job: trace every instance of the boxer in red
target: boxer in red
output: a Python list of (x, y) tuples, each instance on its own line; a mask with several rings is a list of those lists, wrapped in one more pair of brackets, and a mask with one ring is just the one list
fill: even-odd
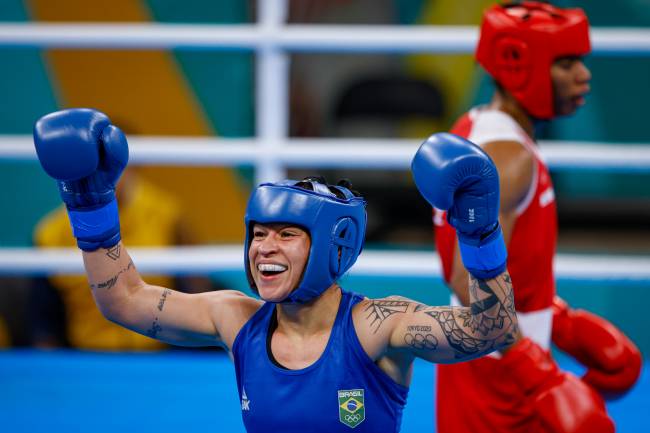
[[(465, 363), (438, 366), (437, 397), (437, 425), (439, 433), (524, 432), (614, 432), (614, 424), (607, 415), (602, 397), (618, 396), (630, 389), (638, 377), (642, 362), (638, 349), (624, 334), (604, 319), (582, 310), (574, 310), (556, 296), (553, 266), (557, 235), (557, 221), (554, 191), (548, 169), (539, 153), (534, 135), (536, 122), (572, 114), (583, 104), (590, 87), (591, 75), (581, 58), (590, 52), (589, 26), (582, 9), (561, 9), (545, 3), (524, 1), (519, 3), (493, 6), (485, 12), (476, 53), (477, 60), (495, 81), (496, 89), (490, 104), (473, 108), (458, 120), (451, 131), (481, 146), (496, 164), (500, 177), (500, 221), (508, 251), (507, 265), (515, 290), (515, 302), (523, 338), (504, 351)], [(443, 212), (434, 209), (434, 222), (437, 248), (442, 261), (444, 278), (452, 290), (452, 304), (466, 304), (468, 300), (467, 273), (462, 264), (456, 235)], [(549, 354), (551, 340), (587, 367), (587, 373), (581, 378), (559, 370)]]

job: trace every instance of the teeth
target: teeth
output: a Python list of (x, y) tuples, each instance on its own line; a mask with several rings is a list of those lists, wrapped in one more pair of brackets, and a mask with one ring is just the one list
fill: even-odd
[(257, 265), (259, 271), (276, 272), (281, 272), (287, 270), (287, 267), (283, 265), (265, 263), (267, 264), (258, 264), (258, 267)]

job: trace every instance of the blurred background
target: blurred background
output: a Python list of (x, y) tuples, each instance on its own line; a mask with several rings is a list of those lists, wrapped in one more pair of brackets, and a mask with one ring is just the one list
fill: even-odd
[[(44, 48), (33, 44), (0, 44), (0, 138), (5, 142), (25, 140), (38, 116), (66, 107), (93, 107), (104, 112), (131, 137), (158, 136), (169, 138), (255, 138), (265, 126), (258, 111), (261, 62), (254, 50), (197, 48), (149, 49)], [(291, 138), (347, 138), (411, 140), (416, 143), (432, 133), (448, 130), (454, 120), (471, 106), (490, 100), (492, 81), (481, 71), (470, 53), (459, 54), (330, 52), (304, 49), (289, 52), (286, 133)], [(0, 276), (0, 348), (0, 388), (10, 390), (0, 402), (0, 431), (5, 417), (14, 431), (36, 431), (45, 425), (22, 424), (21, 416), (32, 410), (21, 403), (40, 401), (39, 409), (46, 412), (58, 395), (83, 399), (83, 385), (67, 394), (49, 394), (53, 386), (60, 391), (70, 382), (52, 380), (53, 375), (70, 375), (93, 364), (104, 375), (118, 366), (130, 380), (149, 374), (154, 382), (180, 364), (220, 383), (231, 379), (208, 376), (214, 362), (202, 355), (175, 350), (171, 357), (97, 358), (97, 352), (167, 351), (171, 348), (108, 324), (95, 309), (84, 276), (47, 271), (5, 271)], [(118, 192), (124, 241), (129, 247), (163, 247), (181, 245), (235, 245), (243, 243), (243, 216), (248, 194), (258, 178), (254, 164), (159, 165), (143, 163), (129, 167)], [(560, 223), (559, 253), (648, 259), (650, 255), (650, 166), (608, 169), (570, 166), (553, 168)], [(541, 126), (539, 139), (583, 143), (588, 158), (591, 143), (636, 147), (645, 153), (650, 143), (645, 105), (650, 98), (650, 56), (610, 53), (586, 58), (594, 79), (587, 103), (575, 116)], [(61, 23), (171, 23), (192, 25), (252, 25), (259, 21), (259, 4), (251, 0), (95, 0), (0, 0), (0, 33), (3, 25)], [(352, 169), (339, 167), (288, 169), (289, 178), (322, 173), (331, 182), (347, 177), (368, 200), (369, 226), (366, 251), (434, 251), (430, 208), (419, 196), (406, 169)], [(6, 155), (0, 158), (1, 249), (10, 252), (9, 248), (72, 247), (74, 242), (53, 181), (44, 174), (35, 158)], [(477, 26), (483, 10), (492, 0), (288, 0), (288, 24)], [(631, 336), (647, 357), (650, 352), (650, 329), (645, 308), (650, 280), (614, 277), (597, 280), (589, 278), (560, 278), (557, 289), (567, 301), (605, 316)], [(431, 303), (446, 304), (449, 294), (439, 277), (349, 276), (343, 286), (374, 296), (397, 293)], [(555, 1), (557, 5), (584, 7), (593, 27), (646, 28), (650, 25), (650, 8), (644, 0), (596, 1)], [(215, 270), (151, 275), (148, 280), (193, 293), (228, 288), (247, 290), (243, 271)], [(202, 395), (182, 384), (207, 385), (181, 377), (166, 397), (213, 398), (210, 385)], [(74, 430), (65, 410), (59, 407), (53, 426)], [(227, 392), (237, 421), (236, 387), (230, 385)], [(184, 426), (210, 422), (205, 414)], [(94, 384), (92, 389), (106, 391), (106, 386)], [(139, 424), (135, 416), (124, 422)]]

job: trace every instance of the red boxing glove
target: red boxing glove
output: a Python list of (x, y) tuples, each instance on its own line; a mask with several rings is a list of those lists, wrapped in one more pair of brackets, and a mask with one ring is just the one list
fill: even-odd
[(571, 309), (566, 302), (556, 296), (553, 302), (553, 314), (552, 341), (558, 348), (574, 357), (578, 361), (588, 368), (582, 379), (592, 386), (607, 398), (618, 398), (631, 389), (639, 377), (642, 364), (642, 358), (639, 350), (631, 340), (610, 322), (592, 313), (579, 309)]
[(604, 402), (601, 396), (577, 377), (570, 373), (560, 371), (548, 352), (528, 338), (524, 338), (511, 347), (502, 358), (501, 366), (504, 370), (522, 390), (528, 400), (527, 405), (534, 412), (538, 427), (531, 427), (529, 431), (548, 433), (612, 433), (616, 430), (614, 424), (607, 414)]

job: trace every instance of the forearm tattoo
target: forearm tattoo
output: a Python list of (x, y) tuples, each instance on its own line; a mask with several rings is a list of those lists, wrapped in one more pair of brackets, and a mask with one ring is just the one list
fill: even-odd
[(150, 329), (146, 331), (146, 335), (152, 338), (156, 338), (158, 333), (162, 331), (162, 327), (159, 324), (159, 319), (160, 318), (156, 317), (155, 318)]
[(134, 261), (130, 260), (127, 266), (121, 270), (116, 274), (110, 278), (102, 282), (95, 284), (90, 283), (90, 287), (92, 290), (99, 289), (105, 289), (109, 290), (114, 287), (117, 282), (120, 275), (125, 272), (135, 267), (133, 262)]
[(512, 283), (511, 278), (509, 274), (503, 276), (503, 283), (499, 280), (495, 280), (498, 286), (503, 292), (505, 294), (505, 298), (503, 304), (505, 308), (509, 315), (513, 317), (516, 316), (516, 310), (514, 296), (514, 292), (512, 288)]
[(454, 349), (456, 358), (475, 357), (483, 353), (491, 351), (503, 344), (513, 343), (517, 329), (513, 319), (515, 315), (514, 301), (509, 276), (504, 278), (491, 280), (496, 286), (498, 294), (483, 280), (478, 280), (471, 278), (470, 289), (470, 308), (444, 307), (430, 307), (420, 304), (416, 305), (414, 312), (423, 312), (435, 320), (439, 325), (450, 347)]
[(469, 321), (469, 325), (474, 332), (479, 332), (484, 336), (496, 329), (503, 329), (504, 324), (504, 320), (508, 318), (508, 313), (497, 296), (487, 284), (482, 280), (476, 280), (472, 278), (471, 283), (469, 288), (471, 304), (470, 303), (471, 315)]
[(513, 289), (510, 274), (503, 276), (503, 282), (499, 279), (494, 281), (505, 295), (502, 304), (507, 313), (508, 319), (511, 325), (510, 331), (503, 336), (506, 340), (507, 344), (513, 343), (517, 334), (519, 334), (519, 330)]
[[(505, 326), (511, 328), (511, 332), (504, 334), (513, 338), (518, 329), (516, 325), (516, 313), (514, 297), (510, 275), (505, 275), (501, 278), (497, 278), (492, 280), (499, 293), (499, 297), (488, 285), (484, 280), (471, 279), (470, 290), (470, 294), (472, 313), (481, 319), (478, 320), (480, 328), (487, 333), (486, 334), (496, 329), (502, 330)], [(494, 297), (495, 301), (492, 307), (482, 309), (478, 306), (480, 302), (479, 297), (483, 297), (486, 293), (490, 296)], [(483, 308), (487, 305), (482, 304)]]
[(368, 304), (364, 311), (367, 313), (366, 320), (370, 321), (370, 327), (374, 329), (373, 333), (376, 333), (385, 319), (394, 314), (399, 313), (405, 313), (411, 304), (411, 302), (400, 300), (371, 300)]
[(169, 289), (164, 289), (163, 293), (162, 294), (157, 307), (159, 311), (162, 311), (168, 295), (169, 295), (173, 292)]
[(475, 354), (486, 350), (491, 347), (492, 341), (484, 339), (475, 338), (464, 330), (468, 323), (471, 319), (471, 315), (467, 313), (462, 313), (455, 316), (453, 307), (439, 307), (432, 311), (425, 311), (423, 312), (437, 321), (445, 336), (449, 344), (456, 352), (455, 357), (460, 358)]
[[(152, 323), (151, 328), (146, 331), (146, 335), (152, 338), (156, 338), (158, 334), (163, 330), (159, 323), (159, 317), (156, 316)], [(166, 301), (168, 296), (172, 294), (172, 290), (168, 289), (164, 289), (157, 306), (157, 309), (162, 312)]]
[(114, 246), (108, 249), (106, 255), (110, 258), (115, 261), (119, 259), (121, 251), (121, 247), (119, 243)]

